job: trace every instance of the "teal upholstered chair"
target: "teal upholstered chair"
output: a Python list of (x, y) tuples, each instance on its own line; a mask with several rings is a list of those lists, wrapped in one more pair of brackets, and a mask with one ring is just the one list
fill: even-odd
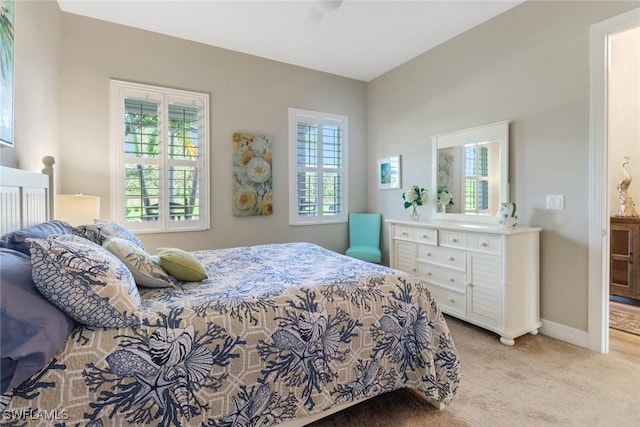
[(346, 255), (358, 259), (369, 262), (380, 263), (381, 259), (380, 241), (381, 231), (381, 214), (377, 213), (349, 213), (349, 247), (346, 252)]

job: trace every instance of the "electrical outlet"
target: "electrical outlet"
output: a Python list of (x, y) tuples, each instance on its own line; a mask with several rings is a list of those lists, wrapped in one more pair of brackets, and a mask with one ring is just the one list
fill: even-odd
[(564, 195), (547, 195), (546, 198), (546, 209), (559, 210), (564, 210)]

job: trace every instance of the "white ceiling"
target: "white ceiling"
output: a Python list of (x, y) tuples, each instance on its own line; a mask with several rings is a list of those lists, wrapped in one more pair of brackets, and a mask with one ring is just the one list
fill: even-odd
[(164, 34), (355, 79), (369, 81), (459, 34), (523, 2), (525, 0), (412, 0), (406, 1), (384, 0), (284, 0), (57, 0), (63, 11)]

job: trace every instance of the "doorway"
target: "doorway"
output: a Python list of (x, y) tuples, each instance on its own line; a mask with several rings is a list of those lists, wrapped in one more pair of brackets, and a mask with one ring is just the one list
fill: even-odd
[(640, 26), (640, 8), (638, 8), (591, 26), (590, 42), (591, 52), (590, 76), (591, 80), (590, 103), (590, 173), (589, 230), (589, 291), (587, 345), (590, 350), (605, 353), (609, 351), (609, 248), (610, 240), (609, 219), (610, 215), (609, 188), (609, 177), (608, 94), (610, 42), (611, 35)]
[(640, 209), (623, 199), (621, 204), (618, 186), (627, 187), (626, 191), (633, 201), (640, 201), (640, 25), (635, 27), (614, 33), (609, 36), (610, 53), (609, 58), (608, 99), (608, 123), (607, 127), (609, 163), (608, 186), (611, 223), (609, 229), (610, 248), (609, 327), (629, 333), (640, 333), (640, 278), (634, 260), (640, 252), (639, 232), (640, 220), (638, 213)]

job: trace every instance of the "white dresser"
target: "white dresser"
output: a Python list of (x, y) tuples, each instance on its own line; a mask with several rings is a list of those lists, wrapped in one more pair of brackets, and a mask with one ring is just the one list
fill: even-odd
[(515, 338), (527, 333), (536, 334), (541, 325), (539, 311), (539, 242), (540, 228), (519, 226), (507, 228), (489, 224), (461, 223), (449, 221), (430, 221), (418, 222), (395, 220), (387, 220), (389, 227), (390, 267), (415, 275), (425, 282), (443, 312), (499, 334), (501, 343), (513, 346)]

